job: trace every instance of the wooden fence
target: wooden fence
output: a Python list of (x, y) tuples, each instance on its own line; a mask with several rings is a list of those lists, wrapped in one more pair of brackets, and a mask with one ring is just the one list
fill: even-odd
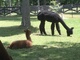
[[(14, 13), (21, 14), (21, 7), (0, 7), (0, 16), (5, 16), (9, 14)], [(62, 8), (59, 9), (60, 12), (67, 13), (65, 12), (72, 10), (70, 11), (75, 11), (76, 13), (80, 12), (80, 4), (76, 4), (72, 5), (73, 4), (69, 4), (67, 5), (63, 5)], [(30, 12), (33, 13), (33, 11), (35, 15), (39, 12), (37, 11), (45, 10), (49, 10), (54, 11), (55, 10), (54, 6), (52, 10), (50, 7), (50, 5), (46, 5), (44, 6), (30, 6)], [(75, 8), (75, 9), (74, 10), (74, 8)]]
[(5, 16), (12, 13), (16, 13), (19, 14), (20, 8), (21, 7), (0, 7), (0, 15)]

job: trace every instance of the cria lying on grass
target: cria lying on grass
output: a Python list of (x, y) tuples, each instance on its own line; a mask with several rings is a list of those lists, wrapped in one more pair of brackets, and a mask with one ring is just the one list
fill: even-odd
[(27, 40), (21, 40), (15, 41), (10, 44), (10, 46), (8, 46), (8, 48), (13, 49), (24, 48), (28, 48), (32, 47), (32, 41), (30, 36), (31, 32), (29, 29), (23, 31), (27, 34), (26, 35)]

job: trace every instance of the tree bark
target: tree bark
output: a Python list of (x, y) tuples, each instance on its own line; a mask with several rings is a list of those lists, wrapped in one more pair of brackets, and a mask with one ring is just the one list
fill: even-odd
[(29, 0), (22, 0), (21, 12), (22, 14), (22, 20), (21, 25), (27, 28), (31, 27), (30, 26), (30, 11)]

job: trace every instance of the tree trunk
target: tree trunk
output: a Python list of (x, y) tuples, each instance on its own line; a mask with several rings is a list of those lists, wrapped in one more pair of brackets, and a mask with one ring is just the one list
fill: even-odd
[(44, 0), (44, 6), (43, 4), (44, 10), (48, 10), (46, 8), (46, 0)]
[(21, 10), (22, 16), (22, 20), (21, 25), (24, 27), (29, 28), (30, 26), (30, 11), (29, 0), (22, 0)]

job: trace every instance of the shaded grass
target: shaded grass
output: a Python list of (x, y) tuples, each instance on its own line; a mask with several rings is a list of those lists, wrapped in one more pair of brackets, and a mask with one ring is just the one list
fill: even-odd
[[(26, 60), (27, 59), (27, 60), (32, 60), (33, 59), (33, 60), (53, 60), (54, 59), (54, 60), (76, 60), (76, 59), (79, 60), (80, 59), (80, 57), (79, 57), (80, 55), (79, 53), (80, 52), (80, 43), (70, 43), (68, 42), (66, 43), (66, 42), (65, 43), (64, 42), (53, 42), (53, 44), (54, 44), (53, 46), (50, 46), (50, 45), (35, 45), (32, 48), (29, 49), (18, 49), (18, 50), (10, 50), (10, 49), (7, 49), (9, 53), (14, 58), (14, 60), (19, 60), (20, 59), (20, 60)], [(56, 46), (56, 45), (58, 45)], [(68, 44), (67, 43), (68, 43)], [(55, 45), (55, 46), (54, 45)], [(67, 47), (66, 47), (67, 46)], [(13, 52), (14, 51), (14, 52)]]
[(13, 26), (9, 27), (0, 27), (0, 36), (4, 36), (2, 37), (8, 36), (15, 35), (23, 33), (22, 29), (18, 26)]
[[(23, 33), (24, 32), (24, 28), (20, 26), (12, 26), (8, 27), (0, 27), (0, 36), (4, 37), (7, 36), (17, 35)], [(33, 31), (34, 33), (37, 29), (38, 28), (34, 27), (31, 26), (32, 33)]]
[[(66, 31), (60, 23), (60, 25), (62, 34), (60, 37), (55, 29), (55, 36), (51, 36), (51, 32), (50, 27), (51, 23), (47, 22), (46, 23), (46, 27), (45, 25), (46, 31), (48, 35), (46, 37), (45, 35), (41, 36), (39, 30), (39, 25), (40, 21), (39, 21), (35, 18), (32, 17), (31, 20), (31, 29), (32, 33), (31, 36), (33, 43), (33, 47), (29, 49), (23, 48), (25, 49), (14, 49), (12, 50), (7, 48), (8, 45), (13, 41), (18, 40), (22, 40), (26, 39), (24, 35), (23, 29), (24, 28), (20, 27), (21, 17), (19, 19), (19, 17), (15, 17), (11, 19), (11, 17), (9, 17), (3, 18), (3, 16), (0, 20), (0, 39), (3, 43), (5, 47), (9, 54), (10, 55), (11, 55), (14, 60), (80, 60), (80, 22), (79, 18), (80, 20), (79, 16), (78, 18), (72, 18), (65, 15), (65, 18), (67, 19), (64, 19), (65, 23), (70, 27), (74, 27), (74, 34), (72, 36), (68, 37), (67, 38)], [(16, 19), (18, 18), (18, 20)]]

